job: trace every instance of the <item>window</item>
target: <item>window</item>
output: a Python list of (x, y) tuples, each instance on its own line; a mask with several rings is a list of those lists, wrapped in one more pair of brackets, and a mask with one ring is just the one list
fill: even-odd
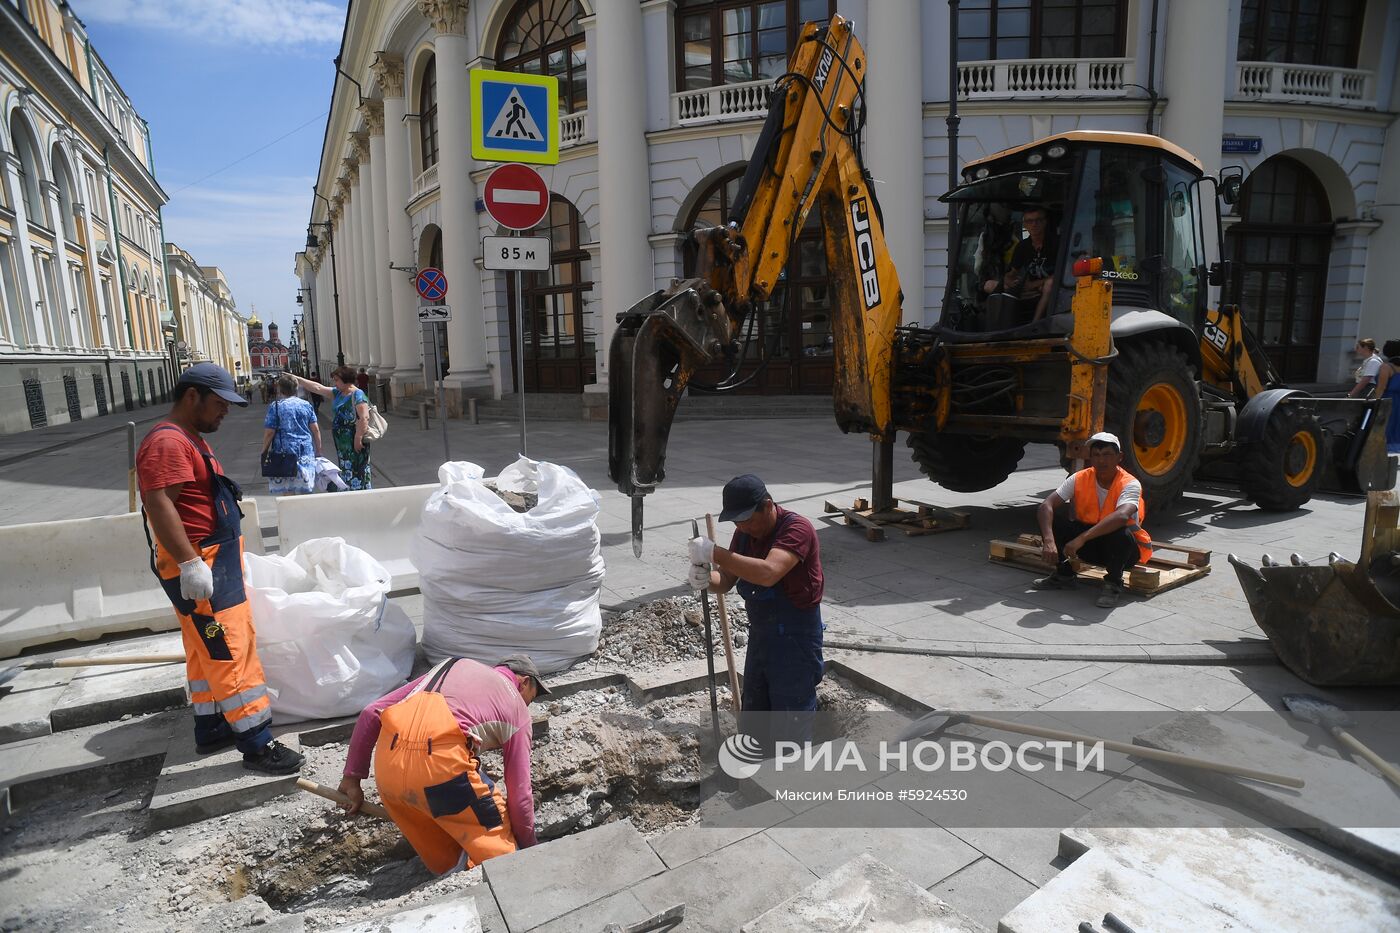
[(759, 80), (772, 80), (784, 72), (803, 23), (810, 21), (826, 22), (836, 11), (836, 0), (769, 0), (765, 2), (736, 2), (732, 0), (681, 0), (676, 16), (677, 87), (682, 91)]
[(28, 222), (42, 226), (48, 225), (45, 203), (40, 191), (40, 180), (39, 163), (33, 138), (16, 111), (12, 116), (10, 125), (11, 135), (18, 159), (18, 170), (20, 191)]
[(425, 67), (420, 88), (419, 101), (419, 117), (420, 145), (422, 169), (424, 172), (438, 163), (438, 136), (435, 57), (430, 56)]
[(0, 311), (3, 318), (0, 322), (0, 334), (15, 345), (23, 347), (29, 343), (28, 329), (24, 304), (18, 285), (13, 261), (12, 240), (0, 238)]
[(1199, 251), (1195, 196), (1199, 190), (1193, 183), (1193, 176), (1181, 167), (1169, 162), (1164, 166), (1166, 177), (1166, 208), (1163, 213), (1164, 232), (1163, 241), (1163, 277), (1162, 287), (1165, 310), (1180, 321), (1193, 326), (1197, 319), (1198, 305), (1203, 294), (1203, 260)]
[(122, 227), (122, 231), (126, 236), (131, 236), (133, 229), (133, 217), (131, 208), (128, 203), (123, 206), (123, 217), (124, 223)]
[(553, 76), (559, 80), (559, 108), (562, 115), (587, 109), (587, 64), (584, 34), (579, 22), (581, 12), (577, 0), (523, 0), (511, 12), (496, 48), (497, 67), (501, 70)]
[[(586, 384), (596, 380), (596, 335), (591, 314), (584, 311), (584, 294), (591, 289), (591, 258), (581, 243), (583, 228), (578, 211), (567, 200), (552, 195), (548, 218), (526, 235), (548, 236), (551, 244), (551, 268), (547, 271), (522, 272), (524, 319), (525, 391), (580, 392)], [(516, 345), (513, 332), (519, 321), (519, 300), (515, 288), (515, 276), (507, 277), (507, 292), (512, 324), (512, 348)]]
[(1238, 60), (1295, 63), (1351, 68), (1356, 66), (1365, 4), (1364, 0), (1242, 0), (1238, 50)]
[(1126, 0), (962, 0), (958, 20), (958, 56), (960, 61), (1048, 58), (1097, 58), (1120, 57), (1125, 53)]
[(100, 195), (95, 173), (88, 169), (85, 173), (86, 178), (88, 199), (88, 207), (91, 214), (101, 219), (106, 217), (102, 206), (103, 200)]

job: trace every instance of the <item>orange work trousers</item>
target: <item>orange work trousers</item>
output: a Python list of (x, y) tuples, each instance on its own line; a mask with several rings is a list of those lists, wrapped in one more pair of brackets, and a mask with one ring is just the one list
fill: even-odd
[(179, 564), (157, 541), (155, 570), (179, 618), (187, 667), (188, 686), (195, 716), (222, 715), (237, 737), (241, 751), (253, 752), (270, 738), (270, 699), (256, 648), (256, 637), (242, 576), (242, 537), (201, 547), (201, 557), (211, 568), (215, 589), (209, 600), (188, 600), (181, 595)]
[(383, 711), (374, 761), (375, 779), (384, 807), (430, 871), (441, 874), (456, 866), (465, 850), (469, 868), (491, 857), (515, 852), (516, 846), (503, 793), (481, 768), (479, 758), (440, 693), (422, 689)]

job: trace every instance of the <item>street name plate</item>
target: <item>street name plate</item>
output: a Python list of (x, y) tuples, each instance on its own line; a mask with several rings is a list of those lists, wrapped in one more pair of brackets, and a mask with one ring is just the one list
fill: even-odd
[(535, 271), (548, 271), (551, 261), (549, 237), (520, 237), (486, 236), (483, 240), (484, 269), (495, 271), (512, 270)]
[(419, 305), (418, 310), (419, 323), (450, 322), (451, 318), (450, 306), (444, 305)]

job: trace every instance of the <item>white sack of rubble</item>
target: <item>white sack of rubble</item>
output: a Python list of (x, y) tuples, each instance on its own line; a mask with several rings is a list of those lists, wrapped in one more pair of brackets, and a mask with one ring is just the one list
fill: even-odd
[(456, 655), (490, 663), (512, 653), (526, 652), (545, 673), (561, 670), (596, 650), (601, 629), (599, 598), (604, 569), (598, 520), (600, 497), (566, 466), (521, 458), (498, 475), (497, 488), (539, 498), (536, 506), (520, 514), (482, 482), (483, 468), (467, 462), (446, 462), (439, 470), (440, 487), (427, 500), (409, 553), (418, 570), (423, 601), (423, 649), (432, 661)]
[(403, 684), (410, 674), (416, 650), (416, 630), (404, 610), (388, 599), (391, 574), (367, 553), (337, 537), (308, 539), (284, 555), (245, 555), (245, 581), (257, 638), (258, 653), (270, 691), (273, 720), (277, 723), (355, 715), (373, 701)]

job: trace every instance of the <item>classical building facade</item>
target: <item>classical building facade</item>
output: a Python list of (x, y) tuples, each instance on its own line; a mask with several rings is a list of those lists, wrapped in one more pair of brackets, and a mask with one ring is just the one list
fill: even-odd
[(247, 350), (251, 363), (251, 370), (255, 373), (280, 373), (289, 369), (291, 358), (291, 349), (280, 340), (277, 325), (274, 321), (268, 325), (267, 338), (263, 334), (263, 325), (254, 312), (252, 317), (247, 321)]
[(148, 128), (87, 39), (83, 26), (68, 3), (57, 0), (26, 0), (22, 3), (0, 2), (0, 433), (9, 433), (152, 404), (166, 398), (172, 383), (170, 320), (163, 267), (160, 209), (168, 199), (154, 176)]
[(249, 322), (238, 314), (227, 278), (217, 266), (200, 266), (193, 256), (176, 244), (167, 242), (165, 248), (168, 292), (174, 314), (177, 364), (181, 369), (198, 362), (214, 361), (236, 376), (247, 375), (251, 370), (245, 330)]
[[(802, 21), (845, 14), (868, 51), (866, 161), (877, 181), (888, 242), (902, 280), (905, 322), (936, 322), (945, 278), (950, 95), (959, 104), (958, 164), (1046, 135), (1072, 129), (1152, 130), (1194, 151), (1211, 170), (1238, 163), (1248, 171), (1242, 203), (1229, 219), (1225, 251), (1237, 262), (1224, 299), (1238, 301), (1288, 378), (1303, 383), (1344, 381), (1357, 336), (1400, 336), (1392, 297), (1400, 292), (1400, 81), (1400, 5), (1386, 0), (962, 0), (957, 65), (951, 68), (949, 5), (941, 0), (482, 0), (381, 0), (350, 4), (340, 60), (345, 73), (333, 92), (306, 249), (297, 256), (297, 272), (312, 300), (317, 365), (325, 372), (340, 352), (400, 394), (421, 389), (425, 372), (411, 271), (431, 264), (446, 271), (453, 314), (443, 355), (450, 398), (529, 392), (582, 393), (590, 411), (606, 386), (607, 348), (618, 312), (687, 270), (679, 242), (697, 222), (722, 222), (766, 113), (768, 85), (783, 71)], [(482, 269), (481, 236), (498, 233), (479, 206), (480, 188), (492, 167), (470, 157), (468, 71), (476, 67), (556, 75), (560, 80), (561, 159), (542, 171), (553, 197), (549, 214), (536, 232), (554, 243), (551, 271), (525, 274), (519, 295), (511, 275)], [(830, 289), (816, 213), (797, 241), (782, 286), (758, 315), (758, 333), (775, 355), (750, 392), (827, 393), (832, 386)], [(524, 358), (516, 357), (516, 327), (523, 326)]]

